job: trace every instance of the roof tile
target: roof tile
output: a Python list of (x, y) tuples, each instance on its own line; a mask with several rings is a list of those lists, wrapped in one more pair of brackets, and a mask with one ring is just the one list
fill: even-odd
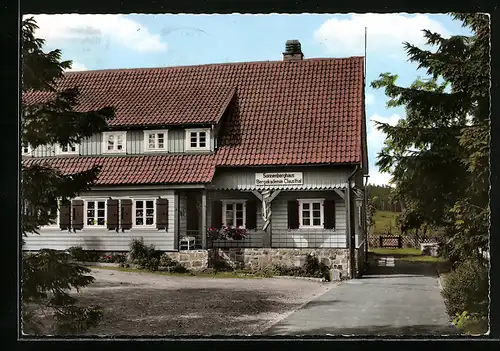
[[(216, 166), (252, 166), (357, 163), (361, 161), (362, 142), (364, 72), (362, 56), (338, 59), (310, 59), (292, 62), (254, 62), (161, 68), (76, 72), (68, 73), (59, 84), (60, 88), (79, 87), (81, 94), (78, 110), (83, 111), (108, 106), (116, 107), (116, 118), (108, 124), (115, 127), (183, 124), (218, 123), (227, 111), (219, 139), (219, 147), (215, 155), (171, 155), (108, 157), (80, 157), (45, 160), (66, 170), (79, 170), (97, 163), (102, 164), (103, 168), (98, 183), (102, 184), (171, 183), (190, 183), (210, 181)], [(37, 103), (47, 98), (46, 93), (30, 92), (23, 96), (23, 103)]]

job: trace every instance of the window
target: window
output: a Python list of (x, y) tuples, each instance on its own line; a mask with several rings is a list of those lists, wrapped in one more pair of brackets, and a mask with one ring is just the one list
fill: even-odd
[(167, 141), (168, 131), (166, 130), (155, 131), (144, 131), (144, 135), (145, 151), (167, 151)]
[(87, 226), (104, 226), (106, 219), (106, 200), (92, 200), (90, 201), (86, 201), (86, 218), (85, 222)]
[(324, 199), (312, 199), (310, 200), (299, 200), (299, 228), (308, 228), (323, 227), (324, 219)]
[(154, 225), (155, 207), (155, 200), (135, 200), (134, 219), (134, 224), (137, 226), (150, 226)]
[(126, 153), (126, 132), (103, 132), (103, 153)]
[(186, 132), (186, 150), (210, 150), (210, 131), (207, 129), (187, 129)]
[(79, 153), (79, 145), (77, 144), (75, 145), (58, 145), (57, 155), (58, 154), (65, 154), (78, 155)]
[(22, 156), (31, 156), (32, 152), (32, 149), (30, 145), (25, 145), (21, 147), (21, 150)]
[(245, 200), (223, 200), (223, 208), (222, 219), (223, 223), (221, 224), (231, 227), (245, 227), (246, 209)]

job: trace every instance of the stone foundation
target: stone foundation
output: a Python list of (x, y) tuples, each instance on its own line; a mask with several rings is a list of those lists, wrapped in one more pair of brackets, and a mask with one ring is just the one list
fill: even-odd
[(172, 259), (178, 262), (186, 268), (194, 271), (201, 270), (208, 268), (209, 258), (209, 254), (208, 250), (188, 250), (190, 251), (168, 252), (163, 253), (167, 255)]
[[(275, 264), (290, 266), (302, 266), (305, 262), (306, 254), (314, 254), (318, 257), (319, 261), (324, 263), (332, 269), (335, 269), (341, 272), (343, 276), (349, 276), (349, 249), (272, 249), (228, 248), (223, 249), (215, 249), (215, 259), (218, 264), (224, 264), (236, 269), (262, 270)], [(214, 258), (210, 257), (211, 261)]]

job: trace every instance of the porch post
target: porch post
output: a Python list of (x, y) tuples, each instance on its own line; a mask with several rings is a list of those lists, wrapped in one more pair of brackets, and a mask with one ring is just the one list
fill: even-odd
[(202, 237), (202, 248), (206, 250), (207, 244), (207, 236), (206, 232), (207, 228), (207, 219), (206, 215), (207, 211), (207, 202), (206, 195), (207, 191), (205, 189), (201, 191), (201, 218), (200, 229)]
[(173, 225), (174, 231), (174, 250), (178, 250), (179, 248), (179, 228), (180, 230), (179, 221), (179, 205), (180, 207), (179, 201), (180, 203), (179, 195), (178, 191), (175, 191), (174, 198), (174, 227)]

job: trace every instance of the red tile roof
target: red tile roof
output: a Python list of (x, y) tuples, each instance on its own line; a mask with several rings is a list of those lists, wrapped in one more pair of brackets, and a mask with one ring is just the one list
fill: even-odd
[(214, 155), (210, 154), (199, 155), (148, 155), (134, 156), (70, 157), (31, 158), (23, 160), (23, 165), (29, 167), (35, 164), (44, 164), (59, 169), (66, 174), (72, 174), (90, 169), (96, 165), (101, 165), (101, 170), (96, 185), (143, 184), (209, 183), (214, 175), (215, 168)]
[[(364, 116), (364, 104), (363, 99), (364, 81), (363, 56), (337, 59), (307, 59), (299, 61), (256, 62), (161, 68), (95, 71), (67, 73), (59, 86), (66, 87), (78, 86), (81, 92), (79, 110), (110, 106), (115, 106), (117, 115), (110, 125), (115, 127), (137, 125), (216, 123), (225, 115), (214, 162), (214, 166), (247, 166), (360, 163), (362, 158), (362, 128)], [(142, 164), (146, 173), (152, 168), (141, 160), (156, 160), (166, 167), (172, 159), (178, 160), (174, 167), (183, 167), (183, 160), (194, 167), (193, 160), (200, 160), (193, 156), (130, 156), (126, 159), (105, 157), (84, 159), (102, 160), (106, 165), (118, 163), (128, 168)], [(27, 104), (42, 100), (44, 95), (37, 93), (27, 93), (22, 98)], [(115, 177), (134, 177), (121, 170)], [(172, 182), (167, 175), (156, 175), (164, 181)], [(115, 184), (115, 178), (106, 178), (106, 184)], [(150, 182), (151, 175), (142, 177), (143, 182)], [(203, 170), (200, 179), (212, 171)], [(192, 179), (176, 176), (171, 179)], [(167, 174), (174, 174), (176, 170), (170, 169)]]

